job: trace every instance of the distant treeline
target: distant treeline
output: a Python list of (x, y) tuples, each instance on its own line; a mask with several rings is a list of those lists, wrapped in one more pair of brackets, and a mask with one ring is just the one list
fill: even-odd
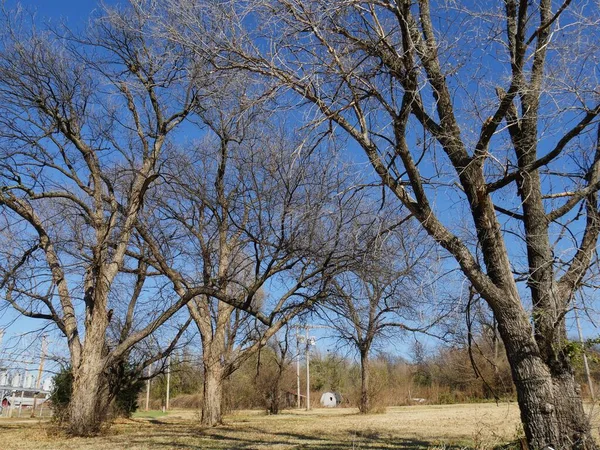
[[(440, 404), (502, 400), (516, 400), (516, 393), (503, 347), (497, 340), (480, 337), (473, 341), (470, 353), (467, 345), (446, 345), (428, 351), (419, 343), (413, 344), (411, 361), (381, 351), (374, 357), (371, 364), (372, 392), (375, 410), (387, 407), (421, 403)], [(227, 380), (223, 405), (225, 410), (269, 408), (274, 397), (273, 386), (279, 385), (280, 409), (296, 407), (296, 362), (288, 360), (279, 383), (274, 383), (277, 373), (276, 357), (272, 349), (268, 346), (262, 352), (249, 360)], [(329, 351), (323, 354), (315, 353), (310, 360), (311, 378), (311, 404), (317, 407), (322, 393), (328, 391), (337, 392), (342, 395), (342, 406), (356, 407), (360, 399), (360, 364), (355, 359)], [(187, 355), (174, 360), (171, 378), (171, 408), (200, 408), (202, 399), (202, 368), (200, 360)], [(162, 373), (152, 382), (151, 395), (151, 407), (157, 409), (164, 405), (166, 386), (166, 376)], [(597, 363), (599, 352), (594, 349), (587, 352), (594, 381), (600, 380), (600, 370)], [(584, 396), (590, 396), (581, 357), (576, 363), (577, 377), (581, 385)], [(304, 397), (306, 383), (305, 364), (301, 361), (301, 392)]]

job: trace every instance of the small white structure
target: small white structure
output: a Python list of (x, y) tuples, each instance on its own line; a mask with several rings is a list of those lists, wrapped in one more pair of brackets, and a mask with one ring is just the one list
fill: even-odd
[(11, 382), (12, 387), (22, 387), (22, 378), (21, 373), (18, 372), (14, 375), (13, 376)]
[(47, 378), (43, 380), (42, 385), (42, 389), (45, 391), (52, 391), (54, 387), (54, 383), (52, 378)]
[(31, 373), (26, 373), (24, 385), (25, 388), (34, 388), (35, 382), (34, 375)]
[(327, 392), (323, 393), (320, 400), (320, 404), (324, 407), (336, 407), (338, 404), (338, 402), (336, 394), (332, 392)]

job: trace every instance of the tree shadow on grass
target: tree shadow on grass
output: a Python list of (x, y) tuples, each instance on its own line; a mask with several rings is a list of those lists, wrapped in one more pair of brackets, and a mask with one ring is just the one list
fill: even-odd
[[(377, 432), (369, 431), (342, 431), (333, 436), (320, 436), (308, 433), (289, 431), (266, 431), (258, 427), (247, 426), (239, 427), (223, 426), (212, 428), (205, 428), (195, 427), (188, 424), (162, 423), (160, 427), (143, 431), (143, 435), (132, 436), (128, 435), (127, 440), (130, 444), (145, 445), (152, 449), (180, 448), (195, 449), (215, 449), (248, 450), (277, 445), (287, 449), (336, 450), (365, 450), (370, 449), (421, 450), (440, 446), (436, 443), (420, 439), (408, 438), (386, 437)], [(459, 447), (443, 446), (447, 450), (458, 449)]]
[[(381, 449), (414, 450), (427, 449), (440, 446), (434, 442), (411, 438), (382, 437), (378, 432), (365, 432), (359, 433), (348, 431), (346, 435), (338, 437), (321, 437), (306, 433), (273, 431), (265, 433), (262, 429), (251, 427), (244, 428), (208, 429), (199, 430), (199, 434), (212, 440), (227, 443), (229, 447), (222, 447), (238, 450), (251, 449), (266, 445), (283, 445), (296, 449), (328, 450), (345, 449)], [(457, 450), (462, 447), (444, 445), (445, 450)]]
[[(213, 450), (244, 450), (263, 449), (273, 446), (288, 450), (296, 449), (308, 450), (369, 450), (376, 449), (419, 450), (442, 447), (446, 450), (458, 450), (459, 448), (415, 438), (402, 438), (373, 430), (332, 429), (331, 433), (323, 434), (309, 431), (283, 430), (269, 430), (248, 424), (233, 426), (226, 425), (213, 428), (204, 428), (191, 423), (150, 420), (144, 422), (133, 421), (115, 429), (108, 434), (84, 441), (85, 445), (81, 448), (139, 449), (164, 450), (168, 449)], [(0, 423), (0, 435), (4, 430), (8, 434), (23, 427), (23, 424)], [(59, 438), (54, 442), (59, 449), (67, 441)]]

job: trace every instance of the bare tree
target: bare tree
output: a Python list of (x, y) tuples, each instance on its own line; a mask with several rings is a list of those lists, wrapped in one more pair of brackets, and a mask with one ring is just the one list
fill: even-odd
[(204, 390), (201, 423), (210, 427), (222, 422), (223, 382), (291, 319), (324, 297), (327, 283), (332, 273), (343, 264), (345, 251), (343, 229), (346, 219), (354, 211), (342, 209), (348, 200), (340, 190), (343, 183), (331, 158), (322, 158), (323, 152), (317, 144), (292, 135), (267, 119), (260, 105), (263, 101), (252, 89), (252, 78), (223, 76), (210, 85), (212, 99), (206, 97), (195, 113), (199, 128), (207, 131), (203, 138), (181, 150), (174, 149), (165, 165), (164, 184), (156, 186), (155, 210), (137, 227), (152, 251), (153, 265), (169, 279), (178, 295), (185, 297), (197, 286), (214, 286), (222, 296), (198, 295), (187, 306), (200, 332), (204, 367)]
[(323, 314), (339, 340), (351, 345), (359, 354), (361, 370), (361, 386), (359, 408), (360, 413), (369, 413), (373, 407), (369, 373), (370, 369), (369, 359), (374, 345), (398, 336), (399, 332), (426, 332), (434, 326), (436, 314), (431, 314), (428, 286), (430, 277), (426, 272), (431, 270), (434, 261), (431, 254), (431, 243), (409, 224), (411, 217), (402, 217), (387, 208), (375, 213), (368, 223), (354, 224), (358, 248), (355, 252), (355, 261), (344, 271), (336, 275), (332, 281), (330, 295), (319, 309)]
[(270, 414), (278, 414), (284, 405), (282, 395), (282, 384), (285, 380), (285, 376), (293, 361), (292, 346), (290, 333), (293, 329), (289, 327), (285, 327), (271, 338), (266, 347), (262, 349), (258, 361), (257, 376), (255, 380), (256, 386), (262, 393), (267, 412)]
[[(192, 297), (176, 298), (147, 279), (157, 275), (146, 265), (126, 256), (132, 247), (144, 254), (144, 248), (131, 237), (147, 191), (158, 175), (161, 153), (174, 129), (186, 118), (196, 100), (192, 84), (184, 76), (190, 70), (184, 52), (175, 44), (150, 40), (146, 17), (134, 9), (125, 13), (110, 11), (94, 22), (84, 36), (38, 30), (17, 11), (3, 11), (0, 58), (0, 219), (4, 242), (0, 262), (0, 287), (5, 303), (24, 316), (49, 322), (67, 339), (73, 378), (69, 430), (76, 435), (95, 434), (103, 424), (111, 398), (108, 380), (111, 370), (120, 364), (135, 344), (149, 335), (178, 311)], [(119, 331), (108, 330), (118, 322)], [(151, 288), (154, 302), (147, 300)]]
[(510, 362), (529, 448), (596, 448), (573, 373), (565, 327), (574, 294), (581, 287), (594, 262), (599, 229), (597, 191), (600, 184), (600, 136), (596, 131), (600, 111), (597, 70), (593, 62), (598, 58), (598, 6), (594, 3), (507, 0), (488, 4), (396, 0), (334, 1), (257, 0), (249, 3), (170, 1), (170, 35), (175, 42), (186, 41), (197, 55), (213, 52), (218, 66), (255, 72), (280, 83), (315, 107), (336, 135), (350, 135), (360, 147), (380, 180), (452, 257), (493, 312)]

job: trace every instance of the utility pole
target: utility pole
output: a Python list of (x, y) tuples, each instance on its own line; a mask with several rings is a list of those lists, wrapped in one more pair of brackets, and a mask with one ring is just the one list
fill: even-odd
[(582, 345), (582, 349), (584, 365), (585, 370), (591, 397), (592, 401), (596, 400), (595, 399), (594, 389), (589, 367), (588, 360), (586, 354), (585, 348), (583, 348), (584, 344), (584, 340), (577, 311), (577, 307), (575, 305), (574, 311), (579, 338), (580, 342)]
[(310, 351), (309, 330), (308, 326), (305, 327), (306, 337), (305, 357), (306, 359), (306, 410), (309, 411), (310, 409), (310, 355)]
[(297, 408), (301, 410), (301, 401), (300, 380), (300, 346), (299, 348), (300, 341), (300, 337), (298, 334), (296, 342), (297, 346), (296, 365), (297, 388)]
[(169, 355), (167, 359), (167, 381), (166, 394), (165, 409), (169, 411), (170, 391), (170, 380), (171, 372), (170, 368), (171, 364), (171, 356)]
[(41, 348), (40, 363), (39, 364), (37, 377), (36, 382), (36, 389), (40, 388), (43, 371), (46, 356), (47, 352), (47, 335), (43, 335), (42, 337)]
[(149, 410), (150, 390), (150, 379), (151, 365), (149, 365), (147, 371), (147, 377), (148, 375), (147, 383), (146, 396), (146, 400), (145, 411), (147, 411)]
[[(41, 349), (40, 360), (36, 382), (36, 390), (40, 389), (43, 370), (44, 365), (47, 351), (47, 335), (42, 335)], [(32, 418), (35, 417), (35, 411), (37, 404), (37, 399), (38, 391), (34, 395), (34, 401), (32, 410), (31, 415)]]
[(306, 374), (306, 410), (310, 411), (310, 346), (316, 345), (315, 338), (309, 336), (309, 329), (326, 328), (331, 328), (327, 326), (303, 324), (305, 325), (293, 325), (292, 328), (296, 328), (298, 330), (304, 329), (304, 335), (299, 331), (296, 335), (297, 350), (296, 367), (297, 389), (297, 405), (298, 409), (301, 409), (300, 394), (300, 356), (301, 355), (300, 346), (301, 342), (305, 344)]

